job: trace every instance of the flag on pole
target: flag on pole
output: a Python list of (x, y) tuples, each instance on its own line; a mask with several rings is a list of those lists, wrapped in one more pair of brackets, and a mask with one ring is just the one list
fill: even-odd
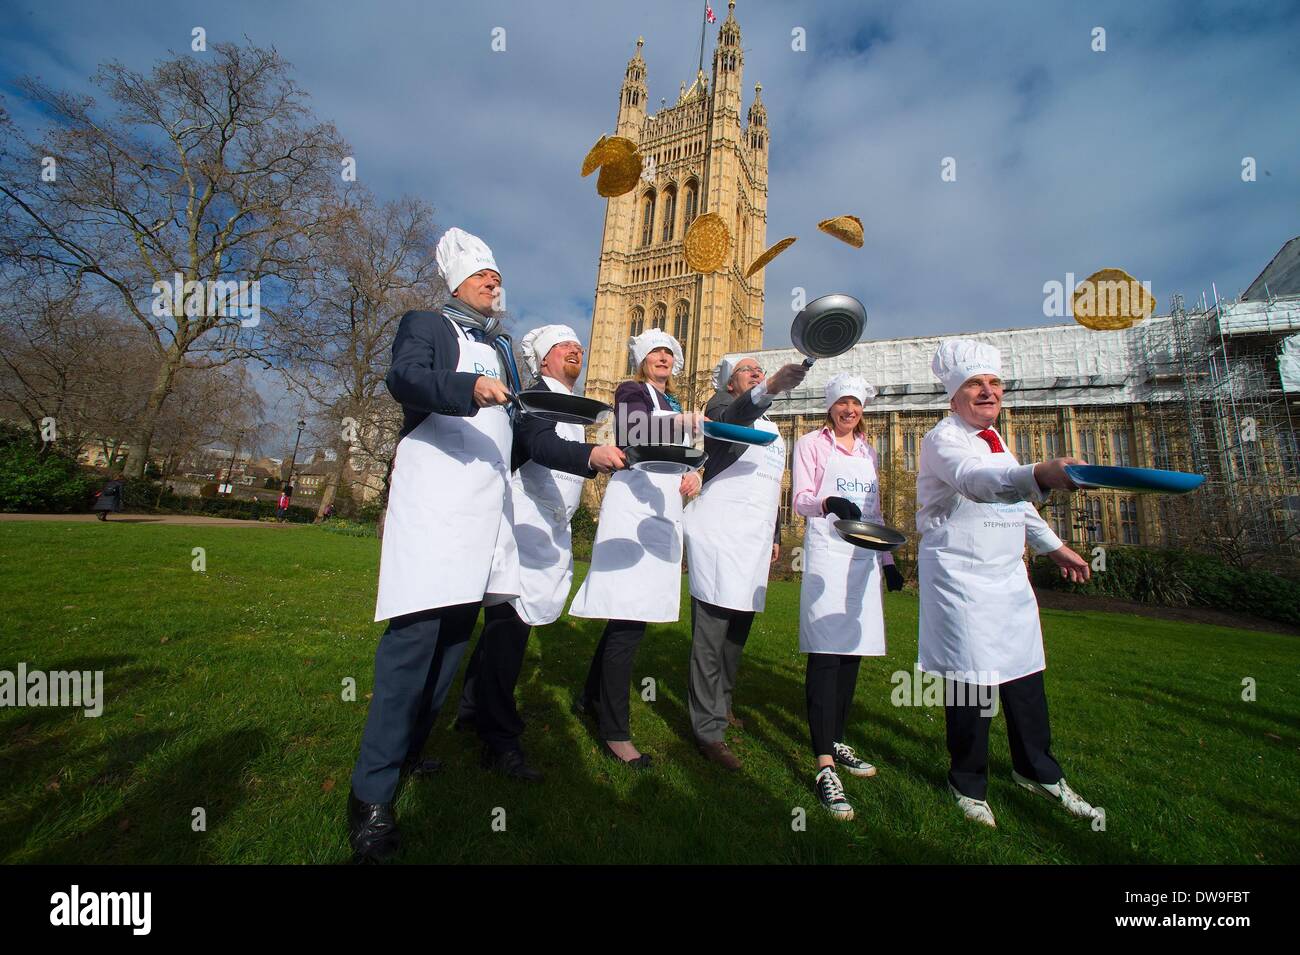
[(706, 2), (706, 22), (711, 24), (716, 22), (717, 18), (710, 5)]

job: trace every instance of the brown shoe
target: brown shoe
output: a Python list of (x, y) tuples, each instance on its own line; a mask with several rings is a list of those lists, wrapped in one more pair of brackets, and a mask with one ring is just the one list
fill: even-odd
[(701, 754), (707, 759), (730, 771), (738, 771), (741, 767), (741, 762), (729, 748), (725, 742), (713, 742), (699, 741), (698, 744)]
[(727, 714), (727, 721), (729, 727), (742, 731), (744, 730), (744, 721), (736, 716), (730, 709)]

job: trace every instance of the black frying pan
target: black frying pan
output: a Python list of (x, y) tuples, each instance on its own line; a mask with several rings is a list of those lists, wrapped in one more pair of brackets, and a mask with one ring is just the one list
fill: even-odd
[(677, 445), (640, 445), (623, 448), (629, 468), (650, 473), (665, 474), (684, 474), (697, 469), (703, 465), (707, 459), (707, 453), (692, 447)]
[(861, 339), (867, 323), (866, 311), (861, 302), (852, 296), (840, 293), (834, 293), (817, 298), (806, 306), (795, 318), (791, 330), (791, 341), (795, 348), (807, 357), (804, 362), (805, 367), (811, 367), (815, 359), (835, 357), (848, 351)]
[(901, 532), (879, 524), (857, 520), (839, 519), (834, 522), (835, 529), (844, 540), (856, 546), (879, 551), (892, 551), (906, 542), (906, 537)]
[(612, 412), (611, 406), (595, 399), (549, 391), (522, 391), (510, 396), (511, 402), (521, 411), (549, 421), (587, 425), (595, 423), (602, 414)]

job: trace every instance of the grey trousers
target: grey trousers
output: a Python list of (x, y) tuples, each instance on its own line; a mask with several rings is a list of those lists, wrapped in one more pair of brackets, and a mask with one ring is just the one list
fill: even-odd
[(692, 597), (691, 602), (692, 629), (693, 634), (689, 672), (688, 710), (694, 734), (701, 742), (718, 742), (723, 740), (742, 652), (755, 616), (753, 611), (738, 611), (716, 606)]

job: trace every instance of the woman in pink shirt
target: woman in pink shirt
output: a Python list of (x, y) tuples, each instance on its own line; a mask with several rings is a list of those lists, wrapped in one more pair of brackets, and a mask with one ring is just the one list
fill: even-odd
[(858, 757), (843, 740), (861, 657), (885, 655), (885, 640), (881, 588), (882, 576), (892, 592), (904, 584), (890, 554), (856, 547), (839, 537), (832, 523), (838, 519), (865, 519), (883, 525), (876, 455), (866, 439), (861, 407), (876, 391), (864, 379), (846, 373), (835, 376), (826, 386), (827, 420), (823, 427), (800, 438), (793, 449), (793, 509), (806, 518), (800, 605), (800, 651), (807, 654), (805, 689), (810, 733), (817, 765), (814, 787), (823, 806), (838, 820), (852, 820), (853, 812), (835, 768), (837, 764), (855, 776), (867, 777), (875, 774), (875, 767)]

